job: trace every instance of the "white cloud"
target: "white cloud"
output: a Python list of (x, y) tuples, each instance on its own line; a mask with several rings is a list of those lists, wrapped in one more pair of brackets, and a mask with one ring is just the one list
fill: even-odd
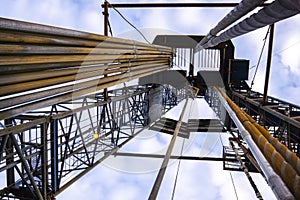
[(144, 199), (146, 198), (147, 194), (144, 190), (149, 187), (154, 178), (153, 174), (134, 175), (116, 171), (106, 167), (100, 164), (98, 167), (78, 181), (73, 184), (72, 186), (58, 196), (57, 199), (86, 199), (95, 200), (106, 199), (113, 200), (124, 199), (124, 198), (132, 200), (141, 198)]
[(299, 55), (300, 49), (300, 42), (299, 29), (295, 28), (300, 26), (300, 15), (298, 15), (286, 20), (279, 23), (276, 27), (278, 29), (275, 36), (277, 40), (275, 44), (277, 48), (274, 50), (274, 54), (277, 55), (281, 56), (281, 60), (284, 65), (290, 67), (292, 72), (298, 74), (296, 75), (300, 75), (300, 59)]
[(2, 0), (1, 4), (6, 6), (0, 6), (0, 16), (3, 17), (16, 19), (20, 20), (33, 22), (68, 28), (87, 31), (94, 32), (102, 33), (103, 27), (102, 19), (102, 15), (99, 2), (95, 0), (88, 1), (60, 0), (47, 0), (43, 1), (35, 0)]
[[(103, 32), (102, 10), (98, 0), (85, 1), (65, 0), (1, 0), (0, 16), (35, 22), (99, 33)], [(106, 199), (147, 199), (157, 172), (138, 174), (129, 174), (101, 165), (81, 179), (60, 195), (58, 199)], [(273, 60), (270, 90), (270, 94), (300, 103), (298, 76), (300, 72), (300, 63), (298, 54), (300, 46), (295, 44), (299, 40), (299, 15), (284, 22), (280, 22), (276, 27), (274, 50), (275, 59)], [(161, 9), (151, 10), (147, 9), (133, 10), (119, 9), (125, 16), (139, 28), (147, 28), (168, 29), (178, 33), (189, 34), (207, 34), (210, 28), (215, 25), (229, 10), (202, 10), (188, 9), (190, 13), (180, 9), (171, 10)], [(224, 172), (220, 165), (206, 163), (195, 161), (183, 161), (181, 167), (176, 193), (176, 199), (199, 199), (199, 197), (207, 199), (235, 199), (228, 172)], [(256, 64), (262, 44), (262, 40), (266, 32), (266, 27), (233, 40), (236, 47), (236, 54), (238, 58), (251, 59), (251, 66)], [(136, 148), (143, 152), (151, 152), (165, 146), (170, 136), (163, 135), (162, 138), (153, 138), (147, 141), (136, 141)], [(173, 163), (167, 173), (160, 194), (161, 200), (170, 196), (177, 164)], [(110, 19), (113, 31), (116, 35), (133, 29), (110, 9)], [(239, 183), (238, 194), (247, 200), (249, 188), (245, 182), (244, 178), (240, 178), (242, 174), (234, 174), (234, 179)], [(266, 53), (256, 79), (255, 89), (262, 91)], [(131, 162), (127, 159), (122, 161), (123, 165), (134, 167), (142, 161)], [(195, 146), (191, 146), (191, 152), (201, 152)], [(156, 169), (160, 165), (161, 159), (154, 164)], [(265, 187), (264, 179), (260, 186)], [(272, 196), (266, 192), (267, 197)], [(138, 2), (133, 0), (126, 2)], [(151, 2), (142, 0), (139, 2)], [(220, 145), (217, 141), (214, 145)], [(172, 2), (182, 2), (178, 0)]]
[(0, 182), (0, 187), (1, 189), (5, 187), (6, 187), (6, 181), (3, 181), (7, 179), (6, 178), (5, 173), (1, 172), (0, 175), (0, 180), (4, 180)]
[[(300, 50), (300, 44), (299, 29), (295, 28), (300, 26), (299, 22), (300, 15), (299, 15), (275, 24), (275, 30), (274, 39), (271, 68), (271, 72), (269, 84), (269, 95), (289, 101), (298, 104), (300, 103), (298, 92), (299, 86), (297, 77), (300, 75), (300, 60), (298, 53)], [(262, 46), (263, 46), (263, 39), (265, 36), (267, 28), (263, 28), (234, 39), (233, 39), (236, 49), (236, 57), (248, 59), (250, 60), (250, 67), (254, 67), (250, 70), (249, 77), (249, 85), (252, 80)], [(263, 92), (265, 79), (265, 72), (268, 48), (268, 40), (265, 48), (254, 83), (253, 89), (260, 92)]]

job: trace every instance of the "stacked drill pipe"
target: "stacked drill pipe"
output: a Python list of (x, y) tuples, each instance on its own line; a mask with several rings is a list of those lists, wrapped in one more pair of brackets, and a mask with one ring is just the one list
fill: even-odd
[(0, 18), (0, 119), (4, 119), (24, 113), (33, 110), (76, 99), (118, 84), (168, 69), (172, 54), (171, 49), (167, 47), (159, 46), (125, 39), (106, 37), (106, 36), (60, 28), (13, 20)]
[[(292, 151), (288, 153), (284, 152), (288, 156), (284, 156), (277, 150), (282, 148), (282, 147), (272, 142), (272, 139), (270, 139), (270, 133), (266, 134), (267, 130), (263, 131), (262, 127), (259, 127), (257, 123), (250, 116), (245, 114), (222, 90), (218, 90), (226, 100), (231, 108), (235, 113), (238, 118), (246, 129), (251, 135), (252, 138), (274, 170), (281, 178), (287, 186), (296, 199), (300, 199), (300, 178), (297, 167), (292, 167), (295, 165), (293, 159), (287, 158), (292, 155)], [(279, 146), (277, 148), (272, 145), (272, 143)], [(295, 162), (299, 165), (299, 159)], [(269, 140), (265, 137), (268, 136)]]

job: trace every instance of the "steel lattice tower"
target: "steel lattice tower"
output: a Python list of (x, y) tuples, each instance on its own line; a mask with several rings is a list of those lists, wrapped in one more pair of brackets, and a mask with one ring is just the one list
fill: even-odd
[[(274, 23), (300, 13), (300, 7), (295, 1), (285, 2), (277, 0), (272, 3), (245, 0), (240, 3), (180, 3), (168, 4), (162, 3), (140, 4), (109, 4), (106, 0), (102, 6), (104, 10), (104, 35), (95, 34), (13, 20), (0, 18), (0, 151), (0, 173), (6, 174), (6, 187), (0, 190), (0, 198), (5, 199), (52, 199), (111, 155), (124, 156), (159, 157), (164, 159), (148, 199), (156, 199), (162, 181), (170, 159), (208, 160), (223, 161), (223, 169), (244, 171), (259, 198), (260, 194), (248, 171), (263, 173), (268, 181), (272, 178), (277, 180), (271, 183), (277, 197), (300, 198), (299, 190), (300, 123), (300, 107), (282, 100), (268, 96), (268, 85), (271, 63), (274, 34)], [(123, 39), (109, 37), (109, 8), (148, 8), (202, 7), (234, 7), (236, 8), (205, 36), (195, 35), (157, 35), (152, 44)], [(269, 50), (264, 94), (254, 92), (247, 84), (249, 61), (233, 57), (235, 49), (231, 39), (245, 33), (270, 24)], [(208, 157), (198, 158), (185, 156), (173, 157), (172, 151), (177, 137), (189, 138), (190, 132), (227, 132), (231, 134), (230, 142), (231, 146), (224, 146), (222, 157)], [(165, 155), (143, 155), (118, 152), (124, 145), (145, 129), (173, 135)], [(188, 101), (197, 98), (205, 99), (220, 119), (190, 119), (186, 122), (182, 121)], [(163, 116), (166, 113), (181, 102), (185, 103), (177, 121)], [(261, 7), (260, 11), (218, 35), (218, 33), (256, 7)], [(188, 70), (170, 70), (179, 65)], [(126, 85), (130, 80), (138, 80), (134, 84)], [(267, 173), (268, 169), (272, 171), (271, 175)], [(245, 141), (249, 146), (242, 145)], [(280, 10), (287, 11), (280, 14)]]

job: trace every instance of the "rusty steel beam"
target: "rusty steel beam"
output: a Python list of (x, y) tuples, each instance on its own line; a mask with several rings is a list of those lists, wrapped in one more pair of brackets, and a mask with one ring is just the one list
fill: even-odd
[(104, 35), (107, 36), (108, 36), (109, 22), (108, 20), (109, 16), (108, 10), (109, 4), (107, 0), (105, 0), (103, 8), (104, 8), (103, 14), (104, 16)]

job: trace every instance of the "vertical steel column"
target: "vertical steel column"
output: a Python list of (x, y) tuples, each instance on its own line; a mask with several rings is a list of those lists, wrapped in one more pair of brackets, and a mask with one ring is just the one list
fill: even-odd
[(108, 6), (109, 4), (107, 0), (105, 0), (104, 5), (104, 9), (103, 13), (104, 17), (104, 35), (107, 36), (108, 36), (108, 27), (109, 29), (108, 22), (109, 24), (108, 19), (109, 14), (108, 11)]
[(267, 97), (269, 81), (270, 72), (272, 57), (273, 42), (274, 34), (274, 24), (270, 25), (271, 28), (270, 29), (269, 43), (268, 50), (267, 64), (265, 78), (264, 92), (263, 99), (263, 104), (265, 105), (267, 102)]
[(164, 175), (165, 174), (168, 163), (171, 156), (172, 151), (178, 134), (181, 127), (182, 120), (185, 112), (186, 107), (188, 102), (188, 98), (187, 98), (184, 105), (178, 121), (176, 127), (169, 145), (167, 151), (160, 169), (155, 181), (148, 199), (150, 200), (154, 200), (157, 198), (158, 192), (160, 188)]
[[(107, 0), (105, 0), (104, 5), (104, 9), (103, 13), (104, 17), (104, 36), (108, 36), (109, 23), (108, 19), (109, 15), (108, 10), (108, 6), (109, 4)], [(108, 99), (108, 91), (106, 87), (104, 90), (104, 101), (107, 101)], [(105, 77), (107, 77), (106, 73), (104, 76)]]
[[(108, 8), (109, 4), (107, 0), (105, 0), (103, 9), (104, 9), (103, 13), (104, 17), (104, 36), (108, 36), (109, 23), (108, 18), (109, 17)], [(106, 104), (104, 106), (103, 104), (103, 109), (102, 109), (100, 121), (101, 120), (103, 119), (105, 125), (105, 112), (107, 109), (107, 104)], [(108, 99), (108, 89), (106, 88), (104, 88), (103, 93), (104, 97), (104, 101), (107, 101)], [(107, 74), (104, 74), (104, 77), (107, 77)], [(113, 137), (113, 131), (112, 133), (112, 139)], [(101, 130), (101, 127), (100, 128)]]
[(41, 124), (41, 165), (42, 183), (42, 194), (44, 199), (47, 199), (48, 178), (48, 167), (47, 145), (47, 124), (45, 123), (43, 124)]
[[(12, 163), (14, 162), (13, 149), (12, 142), (10, 138), (7, 139), (6, 148), (6, 154), (9, 155), (9, 154), (12, 156), (7, 156), (6, 161), (6, 165), (8, 166)], [(15, 177), (14, 168), (9, 168), (6, 170), (7, 182), (7, 186), (10, 186), (15, 184)], [(12, 126), (12, 119), (5, 119), (4, 124), (5, 122), (5, 127), (9, 127)]]
[(51, 184), (53, 191), (54, 192), (58, 191), (59, 188), (58, 183), (58, 121), (59, 120), (55, 119), (51, 121), (50, 127), (51, 149)]
[(194, 75), (194, 49), (192, 48), (190, 48), (190, 60), (189, 73), (189, 77), (193, 77)]
[(23, 153), (14, 135), (12, 134), (10, 134), (10, 138), (22, 163), (27, 175), (29, 179), (31, 184), (32, 184), (34, 191), (36, 195), (36, 198), (40, 200), (43, 200), (43, 197), (35, 181), (29, 166), (23, 155)]

